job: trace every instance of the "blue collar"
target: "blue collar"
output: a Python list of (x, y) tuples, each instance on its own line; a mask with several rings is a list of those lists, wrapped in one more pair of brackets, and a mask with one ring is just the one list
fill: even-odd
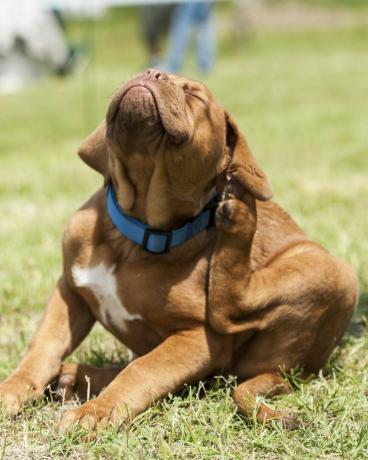
[(215, 196), (199, 215), (190, 220), (180, 228), (170, 231), (152, 230), (148, 225), (143, 223), (124, 213), (117, 202), (115, 191), (111, 183), (109, 184), (107, 194), (107, 209), (112, 222), (122, 234), (130, 240), (141, 246), (150, 253), (161, 254), (169, 252), (170, 248), (181, 244), (197, 235), (205, 229), (213, 225), (215, 212), (219, 201), (219, 195)]

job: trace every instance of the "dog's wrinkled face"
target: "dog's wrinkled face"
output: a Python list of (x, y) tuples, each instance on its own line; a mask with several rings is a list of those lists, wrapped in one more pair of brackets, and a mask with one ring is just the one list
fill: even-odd
[(142, 136), (155, 133), (161, 142), (166, 135), (168, 140), (178, 145), (188, 142), (193, 134), (195, 113), (191, 113), (194, 108), (188, 99), (195, 97), (202, 102), (202, 110), (206, 104), (208, 93), (201, 83), (192, 82), (176, 76), (156, 71), (149, 70), (130, 81), (117, 91), (110, 105), (107, 116), (107, 122), (109, 126), (115, 128), (115, 135), (122, 138), (123, 142), (132, 141), (132, 133), (135, 131)]
[(217, 104), (207, 88), (198, 82), (153, 70), (149, 70), (128, 82), (116, 92), (108, 109), (106, 120), (86, 141), (78, 153), (85, 162), (105, 175), (105, 179), (113, 182), (121, 208), (135, 217), (145, 221), (151, 226), (164, 229), (179, 225), (184, 220), (198, 213), (210, 198), (216, 184), (220, 184), (225, 172), (234, 175), (241, 185), (259, 199), (267, 199), (273, 196), (267, 178), (257, 165), (235, 123), (222, 107)]

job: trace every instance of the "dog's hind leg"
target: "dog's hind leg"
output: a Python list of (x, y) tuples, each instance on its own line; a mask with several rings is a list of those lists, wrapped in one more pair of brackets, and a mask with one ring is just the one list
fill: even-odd
[(313, 333), (319, 330), (327, 315), (330, 319), (328, 326), (319, 346), (326, 358), (346, 329), (355, 307), (358, 296), (358, 279), (352, 268), (332, 256), (320, 246), (308, 240), (302, 241), (285, 249), (259, 270), (253, 271), (251, 264), (251, 249), (257, 221), (255, 200), (248, 194), (242, 197), (242, 201), (232, 196), (221, 204), (217, 211), (217, 219), (218, 235), (216, 245), (211, 261), (208, 298), (208, 318), (212, 327), (216, 332), (224, 334), (235, 334), (252, 330), (262, 330), (283, 322), (285, 317), (285, 312), (281, 313), (281, 306), (286, 306), (288, 316), (296, 315), (297, 323), (304, 322), (305, 330)]
[(121, 372), (122, 367), (99, 368), (91, 365), (75, 363), (67, 363), (62, 366), (58, 381), (57, 392), (66, 400), (77, 398), (83, 401), (87, 400), (90, 397), (96, 396)]
[(258, 396), (272, 397), (281, 394), (288, 393), (292, 391), (288, 384), (276, 373), (265, 373), (256, 376), (236, 386), (233, 393), (233, 398), (237, 406), (240, 413), (251, 419), (254, 413), (257, 420), (263, 423), (267, 423), (273, 420), (280, 420), (284, 428), (291, 430), (297, 428), (298, 424), (297, 419), (292, 415), (286, 412), (270, 408), (261, 402), (256, 401)]

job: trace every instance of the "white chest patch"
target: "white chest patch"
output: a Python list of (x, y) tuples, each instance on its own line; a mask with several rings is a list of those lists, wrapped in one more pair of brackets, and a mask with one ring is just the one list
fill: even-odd
[(72, 268), (72, 274), (74, 282), (76, 286), (90, 289), (93, 293), (99, 303), (99, 320), (107, 327), (114, 327), (127, 332), (127, 322), (129, 321), (142, 319), (141, 315), (136, 314), (132, 314), (125, 308), (120, 299), (117, 292), (116, 278), (113, 273), (116, 267), (115, 265), (108, 267), (103, 262), (94, 267), (84, 268), (75, 265)]

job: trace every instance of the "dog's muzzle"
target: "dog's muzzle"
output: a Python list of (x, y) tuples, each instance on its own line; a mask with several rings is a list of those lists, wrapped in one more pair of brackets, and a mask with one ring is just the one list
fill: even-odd
[(150, 90), (143, 86), (134, 86), (126, 92), (121, 101), (120, 106), (122, 121), (126, 127), (132, 129), (157, 126), (161, 124), (160, 116), (156, 104), (155, 100)]

